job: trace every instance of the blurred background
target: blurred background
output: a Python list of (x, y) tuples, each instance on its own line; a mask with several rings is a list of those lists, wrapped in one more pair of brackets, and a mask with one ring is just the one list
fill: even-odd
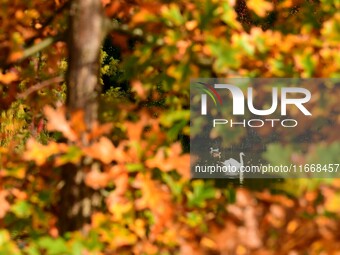
[[(46, 1), (38, 0), (18, 1), (1, 0), (0, 7), (0, 254), (70, 254), (74, 255), (93, 254), (255, 254), (259, 255), (282, 254), (340, 254), (340, 182), (338, 178), (248, 179), (240, 186), (238, 180), (223, 179), (211, 180), (190, 179), (190, 135), (200, 134), (200, 130), (190, 130), (190, 78), (340, 78), (340, 1), (256, 0), (194, 0), (190, 1), (106, 0), (64, 0)], [(340, 86), (336, 83), (324, 83), (312, 87), (311, 117), (292, 132), (281, 130), (278, 134), (279, 142), (265, 147), (262, 152), (265, 160), (298, 164), (339, 162), (340, 147), (339, 134), (339, 104)], [(235, 147), (255, 136), (247, 128), (237, 132), (226, 133), (224, 138)], [(257, 95), (264, 103), (270, 96), (271, 86), (259, 88)], [(255, 137), (269, 140), (270, 130), (262, 129)], [(307, 135), (309, 144), (290, 144)]]

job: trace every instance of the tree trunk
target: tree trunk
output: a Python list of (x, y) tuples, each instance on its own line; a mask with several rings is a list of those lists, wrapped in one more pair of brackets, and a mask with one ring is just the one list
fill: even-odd
[[(73, 0), (70, 7), (69, 31), (67, 44), (69, 53), (67, 78), (67, 108), (70, 115), (75, 111), (80, 110), (84, 110), (84, 120), (88, 129), (91, 129), (93, 124), (98, 119), (98, 98), (100, 90), (99, 79), (100, 57), (100, 50), (104, 32), (104, 14), (100, 0)], [(63, 167), (62, 172), (63, 187), (60, 194), (59, 232), (63, 234), (68, 231), (81, 230), (84, 225), (89, 222), (91, 214), (93, 210), (95, 192), (84, 184), (84, 174), (82, 165), (77, 165), (69, 164)]]
[(68, 86), (67, 105), (70, 111), (81, 109), (85, 111), (85, 120), (89, 130), (93, 123), (97, 118), (98, 102), (97, 98), (100, 90), (99, 83), (99, 56), (104, 30), (104, 16), (100, 0), (74, 0), (71, 6), (70, 13), (70, 26), (68, 38), (68, 47), (69, 53), (67, 81)]

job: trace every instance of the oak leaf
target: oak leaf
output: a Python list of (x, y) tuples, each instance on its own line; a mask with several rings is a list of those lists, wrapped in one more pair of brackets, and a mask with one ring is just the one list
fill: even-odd
[(152, 179), (150, 173), (146, 174), (138, 174), (134, 183), (134, 187), (140, 188), (143, 196), (135, 201), (135, 206), (137, 210), (150, 209), (153, 214), (155, 218), (155, 223), (152, 228), (151, 233), (152, 234), (151, 238), (155, 238), (158, 234), (162, 232), (166, 226), (171, 221), (174, 214), (174, 210), (173, 206), (171, 202), (171, 196), (166, 186), (161, 184), (157, 181)]
[(58, 131), (62, 133), (65, 137), (71, 141), (75, 141), (77, 140), (77, 136), (75, 132), (71, 129), (70, 124), (66, 119), (65, 114), (65, 112), (63, 108), (54, 109), (50, 106), (45, 106), (44, 108), (44, 112), (46, 117), (48, 121), (46, 126), (47, 130), (52, 131)]
[(154, 157), (148, 159), (145, 163), (148, 168), (158, 168), (163, 171), (167, 172), (172, 170), (176, 170), (179, 173), (185, 178), (190, 178), (190, 156), (187, 154), (181, 155), (182, 151), (181, 145), (179, 142), (175, 142), (167, 151), (163, 146), (159, 149)]
[(105, 137), (101, 137), (99, 141), (95, 143), (94, 143), (89, 147), (83, 148), (83, 152), (88, 156), (101, 161), (106, 164), (108, 164), (114, 160), (115, 158), (115, 148), (111, 141), (107, 138)]
[(126, 168), (125, 165), (121, 164), (119, 165), (112, 166), (108, 174), (109, 174), (110, 181), (111, 180), (115, 183), (116, 189), (115, 188), (115, 193), (119, 195), (124, 195), (128, 188), (128, 183), (129, 185), (128, 178), (128, 173)]
[(107, 134), (112, 130), (113, 124), (111, 123), (106, 123), (101, 125), (97, 122), (94, 122), (93, 126), (90, 133), (89, 134), (89, 140), (95, 139), (105, 134)]

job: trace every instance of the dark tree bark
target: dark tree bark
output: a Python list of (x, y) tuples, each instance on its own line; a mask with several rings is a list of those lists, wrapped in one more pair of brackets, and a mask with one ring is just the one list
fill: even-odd
[[(69, 53), (67, 78), (67, 107), (69, 115), (78, 110), (84, 111), (84, 119), (88, 129), (92, 129), (93, 123), (98, 119), (98, 95), (100, 91), (99, 78), (99, 71), (100, 65), (99, 60), (101, 43), (105, 33), (105, 18), (100, 0), (73, 0), (70, 7), (69, 32), (67, 38), (67, 44)], [(99, 199), (95, 199), (96, 193), (84, 184), (84, 172), (82, 164), (78, 165), (69, 164), (63, 167), (61, 176), (62, 176), (63, 185), (60, 196), (59, 232), (63, 234), (68, 231), (81, 230), (84, 225), (89, 222), (91, 214)]]

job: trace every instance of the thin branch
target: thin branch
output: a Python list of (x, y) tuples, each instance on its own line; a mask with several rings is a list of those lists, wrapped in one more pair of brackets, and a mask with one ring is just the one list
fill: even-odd
[(34, 92), (49, 86), (55, 84), (55, 83), (59, 83), (64, 81), (64, 77), (62, 76), (59, 76), (52, 78), (36, 84), (27, 89), (25, 92), (21, 93), (17, 96), (17, 99), (23, 99), (25, 98)]
[(25, 59), (30, 56), (34, 55), (34, 54), (39, 52), (56, 42), (60, 40), (62, 36), (59, 34), (57, 35), (52, 37), (48, 37), (44, 39), (40, 42), (31, 46), (31, 47), (25, 49), (22, 56), (21, 60)]
[(5, 63), (0, 63), (0, 68), (5, 70), (9, 68), (15, 64), (19, 63), (29, 57), (41, 51), (58, 41), (62, 41), (64, 38), (64, 33), (60, 33), (62, 34), (58, 34), (55, 36), (48, 37), (44, 39), (40, 42), (29, 47), (23, 50), (23, 55), (18, 59), (14, 61)]

